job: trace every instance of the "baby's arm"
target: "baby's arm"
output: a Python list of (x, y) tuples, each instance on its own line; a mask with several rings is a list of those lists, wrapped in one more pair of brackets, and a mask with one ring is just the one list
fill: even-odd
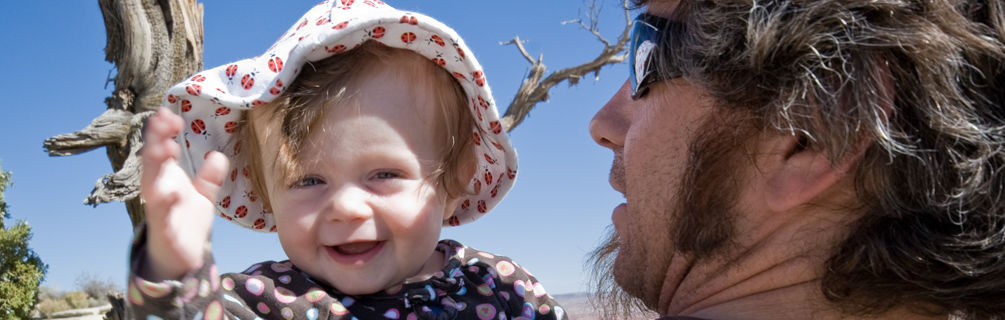
[(147, 230), (147, 256), (141, 270), (133, 270), (139, 275), (150, 281), (178, 280), (188, 273), (199, 269), (203, 264), (204, 250), (210, 234), (214, 209), (213, 202), (227, 170), (228, 162), (225, 156), (215, 151), (208, 154), (196, 177), (190, 178), (174, 159), (179, 155), (180, 147), (172, 138), (181, 132), (183, 121), (181, 117), (162, 107), (147, 122), (142, 157), (141, 196), (145, 202)]
[(551, 295), (547, 293), (541, 283), (525, 269), (506, 257), (499, 256), (499, 262), (495, 263), (497, 273), (501, 276), (507, 274), (500, 278), (504, 284), (503, 289), (512, 288), (521, 303), (513, 310), (511, 310), (511, 315), (519, 315), (529, 319), (568, 320), (565, 310)]

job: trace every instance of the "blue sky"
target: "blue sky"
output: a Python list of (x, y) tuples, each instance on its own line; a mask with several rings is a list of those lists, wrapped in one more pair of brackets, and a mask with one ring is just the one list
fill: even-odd
[[(103, 148), (72, 157), (50, 157), (41, 149), (44, 138), (81, 129), (106, 109), (103, 102), (112, 89), (104, 85), (112, 65), (104, 61), (105, 30), (97, 1), (0, 1), (0, 68), (6, 75), (0, 79), (0, 167), (13, 172), (14, 186), (4, 194), (14, 219), (28, 220), (35, 236), (29, 244), (50, 267), (44, 285), (63, 290), (72, 290), (79, 275), (90, 274), (124, 284), (127, 273), (127, 251), (133, 234), (123, 203), (111, 203), (92, 208), (81, 203), (98, 179), (111, 170)], [(560, 85), (551, 91), (551, 100), (538, 106), (511, 135), (520, 158), (520, 175), (513, 190), (499, 206), (477, 222), (454, 228), (444, 228), (443, 237), (457, 240), (478, 249), (509, 256), (535, 274), (551, 293), (587, 292), (586, 256), (596, 246), (610, 221), (611, 209), (624, 200), (607, 184), (612, 152), (595, 145), (588, 135), (588, 121), (627, 77), (626, 64), (605, 67), (598, 82), (588, 78), (575, 87)], [(530, 66), (514, 46), (499, 45), (519, 34), (532, 56), (542, 54), (550, 71), (571, 66), (595, 57), (602, 45), (578, 25), (561, 25), (562, 21), (578, 18), (588, 3), (579, 1), (516, 0), (512, 1), (391, 1), (393, 7), (430, 14), (458, 31), (481, 62), (499, 106), (507, 106)], [(204, 1), (205, 64), (207, 68), (259, 54), (317, 1), (259, 1), (211, 0)], [(214, 251), (221, 271), (237, 272), (257, 261), (286, 259), (275, 235), (248, 231), (217, 218), (214, 227)], [(602, 0), (601, 34), (613, 42), (625, 25), (618, 1)]]

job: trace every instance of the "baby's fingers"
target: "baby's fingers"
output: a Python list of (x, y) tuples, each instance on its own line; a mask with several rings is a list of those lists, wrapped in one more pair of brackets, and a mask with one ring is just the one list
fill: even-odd
[(218, 192), (226, 175), (226, 171), (229, 165), (228, 159), (220, 152), (213, 151), (208, 154), (202, 166), (197, 173), (196, 177), (192, 182), (197, 191), (211, 201), (215, 201)]
[(143, 168), (141, 178), (141, 188), (145, 198), (149, 198), (150, 193), (158, 194), (166, 190), (157, 190), (156, 183), (160, 176), (165, 165), (179, 154), (180, 148), (173, 140), (173, 136), (177, 135), (181, 127), (181, 118), (162, 108), (149, 118), (145, 127), (144, 144), (142, 151), (142, 162)]

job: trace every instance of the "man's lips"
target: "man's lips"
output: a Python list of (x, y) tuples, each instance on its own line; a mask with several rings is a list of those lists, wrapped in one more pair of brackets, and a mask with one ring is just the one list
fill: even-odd
[(378, 254), (382, 249), (387, 241), (360, 241), (326, 247), (330, 257), (338, 263), (348, 265), (362, 265)]

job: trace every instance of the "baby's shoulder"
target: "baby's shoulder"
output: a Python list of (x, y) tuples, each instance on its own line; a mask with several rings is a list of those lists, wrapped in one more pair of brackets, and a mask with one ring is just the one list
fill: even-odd
[(513, 260), (510, 257), (476, 249), (462, 244), (454, 240), (441, 240), (440, 244), (441, 248), (445, 246), (451, 251), (445, 251), (453, 260), (457, 260), (460, 264), (469, 268), (473, 266), (477, 266), (485, 269), (491, 272), (495, 276), (509, 277), (514, 275), (521, 276), (532, 276), (530, 272)]

